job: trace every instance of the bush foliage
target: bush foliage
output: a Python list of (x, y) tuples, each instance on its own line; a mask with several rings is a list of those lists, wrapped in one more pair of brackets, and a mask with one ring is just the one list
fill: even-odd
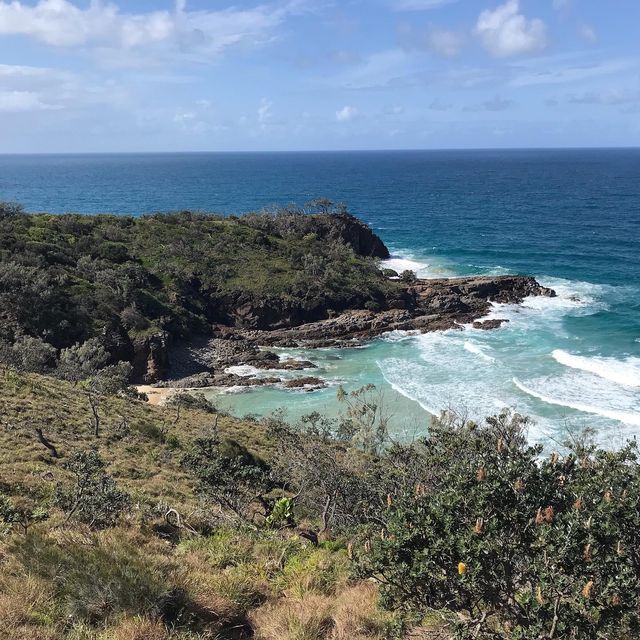
[(423, 614), (434, 610), (450, 612), (459, 638), (537, 639), (542, 638), (636, 638), (640, 630), (640, 473), (635, 445), (630, 444), (616, 453), (584, 445), (562, 457), (556, 454), (541, 460), (541, 448), (527, 445), (525, 435), (526, 419), (505, 412), (481, 425), (466, 421), (445, 420), (433, 426), (430, 437), (413, 445), (421, 464), (413, 486), (389, 495), (388, 504), (381, 517), (385, 525), (363, 537), (357, 553), (358, 575), (379, 580), (385, 606)]

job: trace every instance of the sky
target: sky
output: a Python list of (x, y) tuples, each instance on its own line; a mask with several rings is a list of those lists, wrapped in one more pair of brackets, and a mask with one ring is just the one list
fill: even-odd
[(640, 146), (640, 0), (264, 0), (260, 1), (200, 0), (0, 0), (0, 153), (391, 149)]

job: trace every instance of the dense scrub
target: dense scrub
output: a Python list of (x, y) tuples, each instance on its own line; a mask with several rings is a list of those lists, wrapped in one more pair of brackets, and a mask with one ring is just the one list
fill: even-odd
[(383, 277), (372, 258), (388, 254), (378, 237), (354, 217), (322, 200), (304, 210), (288, 209), (239, 217), (226, 217), (185, 212), (166, 215), (128, 216), (26, 215), (17, 207), (0, 207), (0, 360), (31, 370), (51, 370), (58, 351), (99, 336), (113, 363), (121, 359), (135, 364), (136, 343), (153, 334), (167, 340), (207, 331), (213, 323), (262, 328), (292, 324), (325, 317), (333, 310), (383, 307), (393, 283)]

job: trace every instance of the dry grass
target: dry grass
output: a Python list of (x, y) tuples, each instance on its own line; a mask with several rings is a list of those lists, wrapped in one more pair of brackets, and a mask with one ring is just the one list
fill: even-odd
[[(376, 608), (376, 588), (370, 584), (349, 584), (347, 551), (330, 542), (314, 548), (291, 533), (220, 529), (210, 536), (195, 536), (172, 542), (155, 532), (154, 505), (161, 502), (176, 508), (190, 520), (202, 504), (194, 497), (192, 482), (182, 471), (178, 462), (187, 443), (212, 425), (212, 414), (182, 409), (179, 421), (175, 410), (121, 398), (107, 398), (102, 407), (103, 429), (97, 440), (90, 430), (90, 408), (80, 390), (67, 383), (39, 376), (0, 371), (0, 489), (15, 501), (24, 500), (46, 505), (57, 481), (64, 478), (63, 460), (76, 448), (97, 447), (111, 474), (135, 499), (134, 513), (117, 527), (96, 533), (80, 525), (62, 526), (62, 516), (53, 509), (50, 520), (33, 526), (27, 536), (16, 530), (0, 539), (0, 638), (8, 640), (211, 640), (245, 633), (263, 640), (381, 640), (391, 618)], [(222, 416), (218, 425), (221, 432), (268, 459), (269, 446), (259, 425)], [(34, 428), (40, 427), (63, 455), (56, 461), (36, 439)]]
[(169, 632), (163, 623), (151, 617), (133, 617), (125, 618), (118, 622), (110, 629), (100, 635), (98, 640), (168, 640), (169, 636)]
[(382, 640), (391, 620), (391, 616), (380, 611), (377, 606), (377, 589), (373, 584), (360, 583), (355, 585), (346, 587), (332, 596), (309, 592), (295, 598), (278, 600), (265, 605), (253, 613), (251, 617), (257, 640)]
[[(123, 398), (106, 398), (101, 407), (102, 420), (101, 437), (93, 437), (89, 404), (79, 387), (43, 376), (19, 374), (9, 370), (0, 370), (0, 490), (5, 486), (19, 486), (21, 494), (46, 492), (62, 474), (61, 463), (74, 449), (96, 447), (109, 466), (108, 472), (140, 502), (152, 505), (161, 501), (189, 511), (195, 507), (192, 482), (179, 466), (182, 450), (192, 438), (211, 428), (214, 418), (205, 412), (182, 409), (179, 418), (175, 408), (151, 406), (147, 403)], [(260, 425), (221, 415), (217, 425), (223, 436), (237, 440), (259, 455), (266, 455), (269, 448)], [(56, 461), (36, 439), (35, 428), (42, 428), (45, 434), (57, 447), (63, 459)]]

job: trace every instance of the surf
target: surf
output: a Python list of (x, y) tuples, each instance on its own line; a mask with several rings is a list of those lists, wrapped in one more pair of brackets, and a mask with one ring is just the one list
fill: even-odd
[(574, 355), (560, 349), (557, 349), (552, 352), (552, 356), (558, 363), (570, 368), (592, 373), (604, 379), (623, 385), (633, 387), (640, 387), (640, 358), (636, 358), (630, 357), (624, 360), (618, 360), (614, 358), (596, 357), (589, 357)]

